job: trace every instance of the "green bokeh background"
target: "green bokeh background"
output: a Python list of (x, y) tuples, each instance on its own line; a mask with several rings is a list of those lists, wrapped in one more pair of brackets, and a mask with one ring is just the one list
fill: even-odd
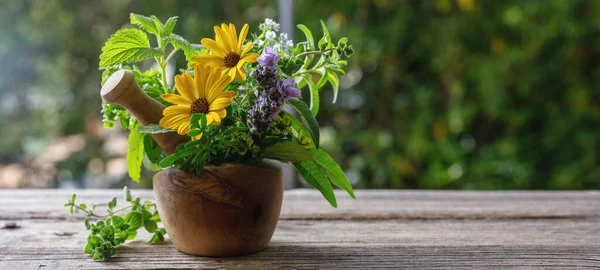
[[(322, 129), (322, 147), (331, 152), (357, 188), (489, 189), (600, 189), (600, 88), (600, 1), (566, 0), (491, 1), (477, 0), (432, 0), (422, 1), (384, 0), (298, 0), (293, 2), (294, 24), (303, 23), (320, 36), (319, 19), (323, 19), (335, 40), (346, 35), (355, 49), (336, 104), (331, 104), (332, 92), (329, 86), (321, 91), (321, 111), (318, 116)], [(57, 139), (80, 133), (85, 139), (85, 145), (54, 164), (46, 186), (61, 186), (60, 177), (66, 174), (80, 187), (88, 187), (90, 161), (101, 164), (115, 157), (103, 151), (108, 136), (100, 136), (94, 128), (100, 120), (98, 55), (105, 40), (120, 27), (127, 26), (130, 12), (157, 16), (165, 21), (170, 16), (180, 16), (175, 32), (195, 42), (213, 35), (212, 26), (221, 22), (250, 23), (252, 32), (265, 17), (278, 18), (278, 1), (76, 1), (28, 1), (0, 0), (0, 167), (16, 164), (28, 171), (35, 170), (31, 163)], [(294, 41), (303, 41), (302, 32), (294, 31)], [(179, 55), (177, 66), (185, 65), (184, 55)], [(27, 181), (21, 187), (39, 185)]]

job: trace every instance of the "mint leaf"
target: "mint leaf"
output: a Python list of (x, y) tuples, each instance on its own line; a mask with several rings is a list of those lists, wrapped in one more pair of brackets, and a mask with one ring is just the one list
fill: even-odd
[(298, 162), (302, 161), (313, 160), (310, 152), (301, 145), (294, 141), (282, 141), (284, 142), (279, 142), (270, 147), (266, 149), (263, 156), (264, 158), (275, 159), (284, 162)]
[(327, 153), (321, 149), (312, 149), (310, 152), (314, 159), (316, 164), (317, 164), (325, 170), (331, 181), (334, 185), (344, 190), (354, 199), (356, 199), (353, 190), (352, 186), (345, 174), (337, 162)]
[(102, 53), (100, 56), (100, 67), (107, 67), (119, 64), (132, 63), (156, 57), (162, 56), (163, 52), (157, 48), (151, 48), (150, 45), (149, 40), (146, 34), (140, 30), (132, 28), (128, 28), (126, 29), (122, 29), (118, 31), (109, 38), (102, 49)]
[(129, 176), (136, 182), (140, 182), (139, 181), (141, 174), (141, 168), (144, 155), (144, 145), (143, 138), (146, 134), (139, 133), (137, 130), (140, 124), (135, 120), (128, 139), (127, 163)]
[(130, 23), (133, 24), (137, 25), (142, 29), (148, 32), (149, 33), (156, 35), (159, 33), (157, 30), (154, 19), (149, 17), (137, 14), (131, 13), (130, 16)]
[(171, 34), (168, 36), (168, 40), (174, 48), (178, 49), (183, 51), (186, 58), (186, 61), (190, 61), (192, 57), (193, 57), (197, 55), (201, 53), (199, 52), (205, 48), (201, 45), (197, 44), (193, 44), (188, 41), (179, 35), (175, 34)]
[(176, 24), (178, 17), (176, 16), (172, 17), (170, 17), (165, 24), (161, 35), (164, 37), (171, 35), (174, 28)]
[(287, 101), (288, 104), (292, 105), (301, 116), (302, 121), (308, 130), (314, 142), (315, 147), (319, 149), (319, 140), (320, 136), (319, 131), (319, 127), (318, 123), (315, 118), (308, 106), (302, 100), (295, 98)]
[(318, 165), (311, 161), (307, 161), (303, 162), (297, 162), (293, 164), (297, 170), (302, 176), (307, 183), (319, 190), (328, 202), (335, 208), (337, 208), (337, 204), (334, 192), (331, 184), (322, 170)]

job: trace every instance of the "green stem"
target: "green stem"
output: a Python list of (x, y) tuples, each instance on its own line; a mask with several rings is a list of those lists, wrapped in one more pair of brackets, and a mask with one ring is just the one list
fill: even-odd
[(297, 55), (296, 57), (303, 57), (309, 55), (318, 54), (322, 54), (329, 51), (335, 50), (338, 48), (334, 47), (321, 51), (311, 51), (302, 53)]
[[(127, 206), (112, 212), (112, 214), (115, 214), (122, 211), (130, 208), (134, 206), (132, 205), (128, 205), (130, 206)], [(106, 218), (111, 216), (111, 214), (104, 215), (100, 215), (94, 214), (93, 211), (91, 215), (97, 218)], [(82, 208), (77, 205), (72, 205), (75, 207), (79, 210), (87, 214), (88, 214), (90, 213), (91, 212)], [(155, 206), (155, 203), (144, 203), (145, 206)]]
[(166, 75), (166, 62), (161, 62), (163, 63), (159, 63), (160, 67), (161, 67), (161, 71), (162, 81), (165, 92), (166, 93), (171, 93), (171, 90), (169, 86), (168, 85)]
[(170, 60), (175, 54), (179, 49), (178, 50), (177, 48), (173, 50), (168, 56), (165, 61), (167, 64)]

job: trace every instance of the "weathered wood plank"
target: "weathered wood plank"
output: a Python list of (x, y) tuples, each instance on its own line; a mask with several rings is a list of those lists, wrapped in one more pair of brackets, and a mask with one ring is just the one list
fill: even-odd
[[(332, 208), (318, 192), (308, 189), (299, 189), (285, 191), (281, 219), (445, 219), (449, 218), (464, 219), (500, 219), (523, 218), (577, 218), (600, 217), (600, 191), (578, 192), (561, 191), (557, 192), (526, 192), (522, 191), (502, 192), (446, 191), (374, 191), (360, 190), (356, 191), (357, 200), (352, 200), (345, 192), (335, 191), (338, 198), (338, 209)], [(69, 216), (62, 206), (74, 191), (78, 194), (78, 201), (84, 203), (107, 202), (114, 196), (121, 200), (121, 192), (117, 190), (21, 190), (17, 192), (9, 190), (0, 190), (0, 219), (45, 218), (63, 219)], [(152, 200), (152, 190), (133, 190), (133, 195)]]
[[(107, 262), (94, 262), (82, 251), (87, 235), (80, 219), (69, 215), (62, 205), (73, 191), (42, 190), (0, 191), (0, 228), (6, 220), (16, 221), (21, 227), (13, 230), (0, 229), (0, 269), (82, 269), (237, 268), (375, 268), (491, 268), (600, 268), (600, 192), (442, 192), (420, 191), (357, 191), (357, 201), (349, 200), (344, 193), (338, 193), (340, 209), (332, 209), (317, 191), (307, 190), (286, 191), (281, 219), (268, 250), (247, 256), (228, 258), (204, 258), (189, 256), (179, 252), (170, 244), (150, 245), (145, 242), (150, 235), (142, 232), (137, 239), (120, 248), (116, 257)], [(119, 190), (77, 190), (81, 202), (107, 201), (114, 196), (121, 196)], [(133, 194), (146, 198), (152, 198), (151, 191), (137, 191)]]
[[(82, 251), (86, 236), (80, 221), (25, 220), (20, 222), (21, 230), (0, 231), (0, 269), (34, 269), (44, 264), (50, 269), (94, 268), (99, 269), (138, 268), (162, 268), (175, 266), (183, 268), (246, 267), (286, 267), (299, 266), (308, 268), (317, 267), (365, 267), (369, 266), (392, 267), (440, 267), (447, 266), (464, 267), (468, 266), (483, 267), (497, 266), (600, 267), (599, 220), (578, 221), (556, 220), (491, 221), (483, 220), (410, 220), (398, 221), (388, 220), (367, 222), (361, 221), (314, 221), (282, 220), (268, 249), (262, 252), (248, 256), (229, 258), (204, 258), (189, 256), (175, 250), (172, 245), (150, 245), (144, 242), (150, 237), (145, 233), (119, 250), (115, 258), (103, 263), (93, 262)], [(76, 234), (70, 236), (56, 236), (64, 232)]]

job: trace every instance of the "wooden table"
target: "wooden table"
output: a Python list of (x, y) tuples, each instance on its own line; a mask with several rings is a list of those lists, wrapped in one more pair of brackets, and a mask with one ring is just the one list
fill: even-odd
[[(338, 193), (339, 209), (332, 209), (317, 191), (310, 190), (286, 190), (280, 222), (268, 249), (252, 255), (228, 258), (206, 258), (189, 256), (179, 252), (170, 244), (148, 245), (149, 234), (143, 234), (119, 249), (116, 257), (106, 262), (94, 262), (83, 251), (87, 236), (81, 216), (70, 216), (63, 205), (72, 192), (60, 190), (0, 190), (0, 228), (8, 221), (16, 221), (20, 229), (0, 229), (0, 269), (131, 269), (176, 268), (342, 268), (354, 267), (365, 268), (491, 268), (600, 268), (600, 192), (462, 192), (430, 191), (356, 191), (357, 201), (349, 200), (346, 194)], [(79, 203), (105, 202), (114, 196), (121, 198), (121, 190), (77, 190)], [(134, 196), (152, 198), (151, 191), (133, 190)]]

